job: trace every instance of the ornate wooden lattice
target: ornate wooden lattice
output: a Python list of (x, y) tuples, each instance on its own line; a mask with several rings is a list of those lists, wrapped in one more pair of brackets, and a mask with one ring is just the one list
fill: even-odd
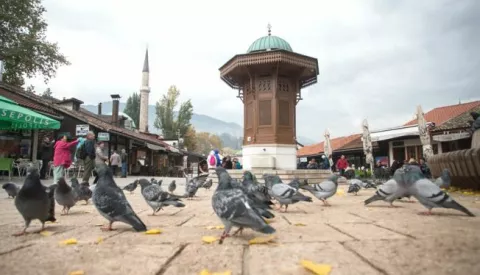
[(260, 92), (268, 92), (272, 90), (271, 83), (271, 79), (260, 79), (257, 83), (257, 90)]
[(283, 100), (279, 100), (279, 124), (281, 126), (290, 126), (290, 105), (288, 101)]
[(280, 78), (277, 83), (277, 91), (281, 93), (284, 92), (288, 93), (290, 90), (289, 83), (283, 79)]
[(271, 105), (271, 100), (263, 100), (259, 101), (259, 125), (262, 126), (267, 126), (272, 124)]

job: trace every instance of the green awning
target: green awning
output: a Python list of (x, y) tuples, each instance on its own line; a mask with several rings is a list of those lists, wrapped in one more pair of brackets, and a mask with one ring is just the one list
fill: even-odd
[(53, 119), (23, 107), (19, 105), (15, 102), (5, 97), (0, 96), (0, 130), (22, 130), (45, 129), (59, 129), (61, 124), (59, 121)]

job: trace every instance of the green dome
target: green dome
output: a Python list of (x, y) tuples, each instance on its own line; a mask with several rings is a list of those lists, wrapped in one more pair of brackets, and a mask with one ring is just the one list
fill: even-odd
[(249, 48), (248, 47), (247, 53), (262, 51), (273, 50), (284, 50), (288, 51), (293, 52), (293, 51), (289, 43), (280, 37), (268, 35), (260, 38), (253, 42)]

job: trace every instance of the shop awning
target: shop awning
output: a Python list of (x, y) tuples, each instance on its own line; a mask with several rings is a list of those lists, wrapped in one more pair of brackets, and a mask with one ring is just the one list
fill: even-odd
[(176, 148), (172, 146), (170, 146), (169, 145), (168, 150), (173, 153), (177, 153), (180, 154), (180, 151)]
[(404, 127), (393, 129), (385, 130), (381, 131), (371, 132), (371, 140), (374, 141), (381, 141), (388, 140), (401, 137), (412, 136), (419, 136), (418, 126), (416, 125), (414, 126)]
[(59, 129), (61, 124), (59, 121), (53, 119), (23, 107), (19, 105), (15, 102), (5, 97), (0, 96), (0, 130), (15, 130), (19, 129), (23, 130), (46, 129)]
[(453, 141), (457, 140), (464, 139), (471, 137), (471, 134), (468, 132), (462, 132), (458, 133), (452, 133), (440, 135), (436, 135), (432, 136), (432, 139), (435, 141), (444, 142)]
[(157, 151), (166, 151), (166, 149), (164, 147), (148, 143), (147, 142), (147, 147), (152, 150)]

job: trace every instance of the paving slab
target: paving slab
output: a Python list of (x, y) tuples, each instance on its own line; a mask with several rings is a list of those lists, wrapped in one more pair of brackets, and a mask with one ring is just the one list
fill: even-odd
[[(312, 203), (300, 202), (290, 206), (288, 212), (271, 211), (277, 216), (269, 223), (277, 230), (275, 245), (248, 245), (248, 241), (263, 234), (246, 229), (242, 235), (227, 238), (223, 245), (202, 243), (202, 236), (220, 237), (224, 229), (207, 228), (222, 225), (210, 206), (215, 187), (211, 190), (199, 189), (197, 197), (192, 200), (184, 200), (185, 208), (168, 207), (152, 216), (152, 210), (144, 201), (139, 188), (132, 194), (124, 193), (137, 214), (150, 229), (155, 228), (163, 230), (161, 234), (151, 235), (136, 232), (126, 224), (114, 223), (115, 232), (104, 232), (99, 229), (108, 222), (98, 213), (92, 204), (85, 205), (81, 202), (72, 208), (70, 215), (60, 216), (61, 207), (56, 207), (57, 223), (47, 224), (46, 229), (51, 235), (30, 234), (20, 237), (10, 236), (23, 228), (23, 220), (16, 210), (12, 199), (2, 199), (8, 197), (2, 188), (0, 192), (0, 269), (3, 274), (68, 274), (72, 271), (83, 270), (86, 275), (99, 274), (198, 274), (203, 269), (218, 272), (229, 270), (234, 274), (252, 275), (261, 274), (309, 274), (299, 264), (301, 258), (333, 266), (331, 274), (480, 274), (478, 256), (480, 251), (479, 218), (468, 217), (461, 213), (446, 209), (434, 209), (434, 216), (421, 216), (417, 213), (425, 209), (419, 203), (395, 202), (398, 208), (391, 208), (384, 202), (377, 202), (365, 207), (363, 201), (373, 195), (374, 190), (361, 190), (357, 196), (350, 194), (336, 195), (329, 199), (331, 207), (326, 207), (314, 197)], [(476, 196), (451, 195), (475, 214), (480, 214), (480, 204)], [(186, 180), (177, 178), (177, 194), (183, 193)], [(79, 242), (75, 245), (63, 246), (60, 242), (73, 237)], [(117, 184), (122, 187), (136, 179), (137, 178), (116, 179)], [(38, 221), (34, 221), (29, 231), (40, 229)], [(164, 186), (174, 179), (164, 178)], [(345, 192), (345, 186), (340, 186), (341, 190)]]

